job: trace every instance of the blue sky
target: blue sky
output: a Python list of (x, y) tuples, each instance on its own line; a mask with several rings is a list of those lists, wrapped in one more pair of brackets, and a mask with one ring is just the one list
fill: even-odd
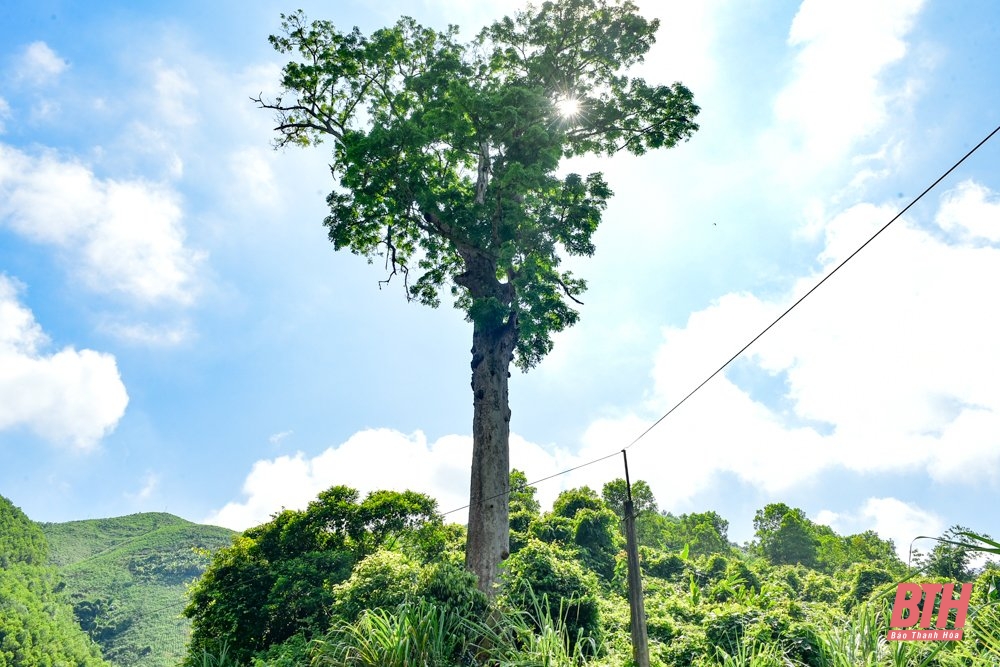
[[(460, 24), (469, 36), (486, 22), (519, 8), (519, 3), (462, 1), (301, 3), (218, 2), (207, 13), (200, 2), (5, 2), (0, 16), (0, 491), (37, 520), (56, 521), (164, 510), (195, 520), (245, 529), (283, 507), (300, 507), (330, 484), (422, 490), (437, 496), (443, 511), (466, 503), (470, 454), (469, 327), (457, 310), (407, 304), (398, 284), (379, 290), (380, 267), (332, 249), (321, 223), (329, 184), (328, 149), (272, 151), (271, 119), (249, 97), (275, 91), (283, 61), (266, 43), (282, 12), (302, 7), (310, 16), (369, 31), (407, 14), (428, 25)], [(512, 461), (534, 479), (615, 451), (632, 440), (1000, 122), (1000, 8), (994, 2), (647, 2), (641, 11), (663, 19), (657, 43), (639, 72), (653, 82), (684, 81), (702, 108), (701, 129), (688, 144), (644, 156), (577, 160), (566, 169), (604, 171), (616, 195), (596, 236), (597, 254), (571, 264), (590, 284), (579, 325), (557, 337), (555, 351), (535, 370), (512, 377)], [(998, 137), (982, 149), (736, 362), (629, 451), (633, 476), (648, 480), (662, 507), (678, 513), (714, 509), (730, 520), (733, 540), (750, 539), (753, 511), (772, 501), (788, 502), (845, 534), (872, 528), (899, 544), (957, 523), (1000, 536), (1000, 320), (995, 313), (1000, 279), (1000, 141)], [(597, 487), (621, 474), (620, 462), (613, 459), (539, 485), (543, 501), (581, 483)]]

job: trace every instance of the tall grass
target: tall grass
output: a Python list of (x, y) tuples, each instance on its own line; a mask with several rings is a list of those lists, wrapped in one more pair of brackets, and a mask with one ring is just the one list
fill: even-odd
[[(498, 612), (488, 618), (467, 618), (425, 601), (405, 605), (393, 612), (384, 610), (366, 611), (355, 622), (338, 624), (322, 639), (313, 642), (312, 665), (316, 667), (453, 667), (460, 665), (489, 665), (493, 667), (580, 667), (587, 664), (587, 659), (600, 653), (600, 644), (579, 632), (572, 637), (563, 620), (563, 608), (552, 615), (547, 598), (535, 599), (533, 612)], [(475, 638), (464, 644), (466, 638)]]
[(818, 667), (1000, 667), (1000, 614), (995, 605), (985, 605), (971, 612), (967, 621), (964, 638), (959, 642), (891, 641), (887, 640), (889, 606), (885, 605), (866, 604), (857, 608), (847, 621), (817, 630), (816, 636), (819, 649)]
[(339, 623), (325, 638), (314, 643), (312, 665), (336, 667), (447, 667), (455, 664), (455, 655), (460, 649), (457, 643), (462, 634), (458, 625), (463, 621), (447, 610), (422, 600), (418, 603), (405, 605), (394, 613), (383, 610), (367, 610), (353, 623)]
[[(630, 664), (626, 655), (605, 655), (604, 646), (579, 632), (572, 637), (563, 618), (563, 607), (553, 614), (547, 598), (533, 598), (532, 610), (497, 612), (487, 618), (470, 618), (427, 601), (408, 603), (395, 610), (371, 610), (363, 612), (356, 622), (338, 624), (323, 638), (312, 641), (311, 666), (316, 667), (467, 667), (478, 665), (493, 667), (576, 667)], [(887, 641), (889, 605), (868, 604), (859, 606), (845, 621), (817, 620), (814, 641), (817, 651), (809, 663), (816, 667), (1000, 667), (1000, 606), (993, 602), (970, 611), (965, 637), (960, 643), (938, 642)], [(711, 663), (717, 667), (803, 667), (786, 656), (779, 643), (740, 642), (729, 653), (718, 647)], [(222, 645), (215, 654), (205, 653), (200, 667), (238, 667)]]
[(601, 647), (593, 638), (584, 636), (581, 628), (574, 637), (563, 620), (562, 605), (557, 615), (552, 616), (548, 599), (543, 596), (542, 600), (536, 600), (533, 613), (519, 612), (510, 612), (500, 615), (496, 622), (479, 623), (477, 629), (481, 636), (480, 658), (484, 660), (483, 664), (500, 667), (578, 667), (587, 664), (589, 658), (599, 654)]
[(238, 664), (229, 654), (228, 646), (226, 642), (221, 642), (214, 653), (203, 649), (201, 663), (201, 667), (239, 667)]
[(720, 648), (717, 648), (716, 664), (720, 667), (794, 667), (794, 663), (788, 658), (777, 644), (752, 643), (740, 641), (732, 655)]

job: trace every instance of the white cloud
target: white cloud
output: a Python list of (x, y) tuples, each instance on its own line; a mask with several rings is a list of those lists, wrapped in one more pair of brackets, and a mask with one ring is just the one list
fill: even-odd
[(244, 204), (248, 204), (258, 207), (262, 205), (274, 205), (278, 199), (278, 190), (275, 180), (275, 176), (268, 153), (260, 148), (252, 148), (248, 147), (233, 152), (230, 156), (228, 162), (232, 175), (231, 186), (233, 197)]
[(275, 445), (279, 445), (283, 441), (292, 435), (295, 431), (289, 430), (278, 432), (270, 435), (268, 439), (271, 444)]
[[(165, 133), (140, 121), (136, 121), (129, 124), (122, 136), (110, 150), (119, 154), (115, 157), (129, 159), (137, 164), (144, 174), (161, 174), (165, 180), (180, 180), (184, 174), (184, 161), (177, 151), (177, 137)], [(101, 154), (105, 153), (102, 147)]]
[[(822, 473), (841, 468), (859, 473), (910, 472), (926, 474), (938, 481), (991, 484), (1000, 478), (1000, 365), (995, 342), (1000, 339), (1000, 320), (981, 304), (991, 302), (993, 285), (1000, 284), (1000, 249), (979, 243), (949, 242), (943, 234), (901, 219), (755, 344), (740, 366), (750, 377), (728, 372), (715, 378), (628, 452), (634, 477), (648, 481), (663, 508), (677, 508), (718, 484), (721, 473), (772, 495), (803, 485)], [(537, 479), (621, 449), (756, 334), (895, 212), (887, 207), (861, 203), (823, 222), (826, 246), (818, 256), (817, 273), (801, 278), (785, 295), (725, 294), (709, 307), (693, 313), (683, 327), (666, 328), (652, 370), (652, 392), (638, 410), (591, 421), (575, 454), (557, 453), (512, 437), (513, 466), (527, 469), (529, 479)], [(430, 444), (420, 432), (410, 436), (383, 430), (363, 432), (311, 459), (302, 454), (257, 462), (244, 487), (245, 498), (216, 512), (208, 521), (241, 528), (263, 520), (282, 506), (301, 507), (324, 488), (338, 482), (362, 488), (415, 488), (438, 497), (442, 510), (467, 503), (469, 438), (451, 435)], [(964, 229), (986, 229), (995, 215), (989, 206), (971, 205), (996, 198), (986, 186), (968, 182), (943, 196), (941, 210), (962, 217), (952, 223)], [(860, 515), (884, 535), (897, 541), (917, 528), (924, 533), (938, 528), (932, 515), (926, 522), (888, 502), (871, 502)], [(549, 503), (561, 489), (586, 484), (596, 489), (622, 472), (617, 456), (538, 486), (542, 502)], [(828, 512), (821, 519), (837, 524), (838, 516)]]
[(28, 82), (35, 85), (42, 85), (54, 81), (68, 66), (67, 62), (44, 42), (36, 41), (26, 47), (16, 64), (15, 79)]
[[(231, 502), (204, 519), (204, 523), (242, 530), (268, 520), (271, 515), (283, 508), (302, 509), (323, 490), (335, 485), (346, 485), (359, 490), (363, 496), (371, 491), (381, 489), (412, 490), (426, 493), (437, 499), (440, 511), (450, 511), (468, 503), (471, 440), (468, 436), (448, 435), (430, 443), (420, 431), (408, 435), (387, 429), (361, 431), (339, 445), (308, 459), (303, 452), (255, 462), (243, 486), (244, 500)], [(549, 474), (564, 457), (562, 453), (553, 455), (515, 435), (511, 439), (511, 466), (524, 470), (530, 479)], [(550, 503), (556, 492), (550, 484), (540, 497)], [(464, 510), (448, 515), (450, 520), (465, 521), (468, 513)]]
[[(821, 511), (817, 516), (816, 522), (828, 525), (841, 534), (854, 534), (873, 529), (882, 539), (892, 539), (897, 553), (904, 562), (908, 561), (911, 542), (918, 536), (936, 537), (942, 535), (946, 527), (941, 517), (912, 503), (908, 503), (893, 497), (873, 498), (867, 499), (858, 510), (846, 513), (837, 513), (826, 510)], [(914, 544), (915, 549), (928, 552), (927, 542), (922, 541)]]
[[(982, 304), (992, 301), (991, 287), (1000, 283), (1000, 248), (948, 242), (901, 219), (750, 348), (739, 372), (718, 375), (629, 452), (664, 508), (676, 507), (718, 482), (718, 473), (725, 473), (773, 495), (837, 467), (861, 473), (922, 472), (939, 481), (991, 484), (1000, 479), (1000, 359), (994, 342), (1000, 338), (1000, 320)], [(594, 422), (586, 434), (582, 460), (630, 442), (651, 419), (679, 401), (817, 281), (822, 273), (891, 217), (893, 210), (863, 203), (827, 222), (821, 272), (799, 280), (786, 296), (767, 298), (745, 293), (724, 295), (710, 306), (691, 315), (684, 327), (666, 329), (653, 367), (653, 391), (646, 406), (636, 414)], [(984, 187), (965, 185), (944, 196), (943, 210), (963, 211), (962, 228), (981, 229), (997, 218), (987, 206), (965, 206), (961, 201), (989, 201), (994, 195)]]
[(3, 134), (6, 130), (5, 121), (10, 118), (11, 112), (9, 104), (6, 100), (0, 97), (0, 134)]
[(101, 325), (101, 329), (121, 340), (132, 344), (156, 347), (172, 347), (190, 340), (193, 334), (192, 327), (187, 321), (178, 324), (162, 325), (155, 325), (146, 323), (105, 322)]
[(36, 157), (0, 144), (0, 221), (28, 239), (60, 248), (88, 287), (99, 292), (122, 293), (143, 303), (168, 302), (187, 304), (194, 299), (196, 270), (202, 256), (186, 246), (181, 207), (176, 194), (164, 186), (137, 180), (125, 181), (99, 178), (86, 166), (74, 161), (64, 161), (49, 153)]
[(198, 93), (197, 89), (183, 68), (167, 66), (163, 61), (158, 60), (151, 64), (153, 83), (153, 88), (156, 94), (155, 101), (155, 108), (158, 115), (168, 125), (183, 127), (193, 125), (196, 119), (195, 106), (194, 101)]
[(945, 195), (936, 219), (937, 224), (943, 229), (973, 240), (985, 240), (995, 243), (1000, 242), (1000, 197), (983, 186), (970, 180), (961, 183), (957, 188)]
[(125, 493), (126, 497), (137, 502), (141, 502), (149, 500), (159, 487), (160, 479), (158, 475), (150, 472), (145, 475), (142, 479), (142, 486), (139, 491), (132, 493)]
[(43, 352), (49, 341), (29, 310), (18, 302), (17, 284), (0, 274), (0, 430), (24, 426), (49, 441), (68, 444), (82, 450), (92, 448), (103, 436), (112, 431), (123, 415), (128, 402), (128, 397), (113, 356), (86, 349), (78, 351), (69, 346), (50, 355)]
[(641, 15), (649, 19), (658, 18), (661, 22), (656, 37), (656, 42), (650, 51), (646, 60), (637, 73), (656, 83), (682, 82), (696, 94), (696, 100), (703, 90), (710, 88), (715, 78), (717, 64), (712, 52), (716, 35), (717, 12), (724, 8), (724, 3), (706, 0), (698, 2), (663, 2), (659, 0), (646, 0), (639, 3)]
[(888, 67), (902, 60), (907, 51), (906, 37), (923, 4), (922, 0), (897, 0), (872, 4), (863, 0), (850, 0), (833, 4), (819, 0), (805, 0), (793, 20), (788, 37), (789, 45), (798, 49), (791, 80), (777, 97), (774, 106), (776, 127), (764, 137), (767, 149), (783, 158), (789, 175), (810, 167), (825, 168), (838, 159), (846, 157), (857, 141), (872, 136), (886, 124), (888, 105), (892, 98), (907, 95), (909, 83), (905, 83), (890, 90), (885, 87), (882, 77)]

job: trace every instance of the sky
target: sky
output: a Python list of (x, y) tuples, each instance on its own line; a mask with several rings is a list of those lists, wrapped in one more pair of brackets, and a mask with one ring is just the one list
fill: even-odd
[[(87, 2), (38, 0), (0, 4), (0, 491), (37, 521), (63, 521), (159, 511), (240, 530), (262, 522), (283, 507), (299, 508), (331, 485), (425, 491), (447, 512), (467, 503), (471, 454), (470, 325), (447, 303), (437, 310), (407, 302), (397, 281), (380, 288), (383, 267), (332, 247), (322, 224), (330, 181), (330, 146), (273, 150), (273, 118), (249, 99), (278, 92), (284, 58), (266, 40), (279, 29), (279, 13), (303, 8), (309, 17), (369, 32), (407, 15), (438, 29), (457, 22), (464, 37), (522, 5), (449, 0), (277, 4), (257, 1)], [(564, 171), (602, 171), (615, 193), (595, 238), (596, 254), (567, 264), (590, 283), (578, 325), (556, 336), (554, 350), (536, 369), (511, 377), (512, 463), (534, 480), (618, 451), (632, 441), (873, 234), (1000, 123), (1000, 6), (989, 0), (926, 0), (764, 2), (643, 0), (642, 14), (662, 19), (656, 44), (634, 74), (654, 83), (684, 82), (700, 104), (699, 130), (686, 144), (644, 155), (575, 159)], [(873, 528), (904, 552), (912, 539), (958, 525), (1000, 536), (1000, 136), (988, 142), (721, 373), (627, 451), (632, 478), (647, 480), (662, 509), (677, 513), (714, 510), (730, 521), (730, 539), (751, 540), (755, 510), (782, 501), (845, 535)], [(619, 457), (537, 484), (544, 505), (566, 488), (601, 485), (624, 474)]]

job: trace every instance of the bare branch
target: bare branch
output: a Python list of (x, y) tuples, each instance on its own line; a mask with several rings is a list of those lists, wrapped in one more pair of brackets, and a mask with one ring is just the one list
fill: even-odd
[(390, 271), (386, 279), (378, 281), (379, 289), (384, 285), (388, 285), (397, 273), (402, 273), (404, 284), (404, 291), (407, 301), (412, 301), (412, 297), (409, 289), (408, 278), (409, 267), (404, 263), (399, 261), (397, 257), (397, 249), (392, 240), (392, 224), (387, 227), (386, 237), (384, 241), (387, 248), (385, 267), (387, 271)]
[[(301, 105), (283, 105), (264, 101), (261, 93), (256, 97), (249, 98), (261, 108), (276, 111), (279, 124), (274, 130), (282, 133), (286, 138), (293, 136), (296, 132), (309, 129), (332, 136), (339, 141), (343, 141), (343, 128), (327, 116), (317, 113), (314, 108)], [(307, 118), (314, 120), (288, 121), (294, 112), (299, 112)]]
[(556, 274), (556, 280), (562, 288), (567, 297), (579, 305), (584, 305), (584, 303), (576, 298), (572, 293), (570, 287)]

